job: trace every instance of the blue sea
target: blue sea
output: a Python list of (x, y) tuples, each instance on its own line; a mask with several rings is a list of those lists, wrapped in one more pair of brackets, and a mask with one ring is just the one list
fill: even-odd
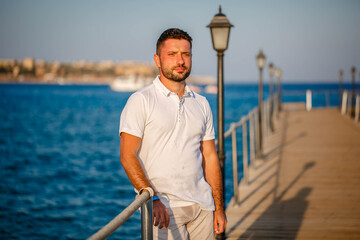
[[(0, 89), (0, 205), (0, 239), (86, 239), (119, 213), (134, 200), (135, 193), (120, 163), (118, 127), (120, 114), (131, 93), (114, 92), (107, 86), (73, 86), (1, 84)], [(257, 105), (258, 97), (258, 88), (256, 84), (225, 84), (225, 130), (233, 122), (237, 121)], [(305, 101), (305, 91), (309, 89), (313, 90), (313, 107), (338, 106), (338, 84), (283, 84), (282, 89), (284, 102)], [(140, 215), (138, 211), (121, 227), (108, 239), (140, 239)], [(230, 200), (232, 193), (231, 142), (226, 139), (226, 203)], [(216, 126), (216, 95), (203, 93), (208, 99), (212, 108)], [(239, 179), (242, 175), (242, 167), (241, 138), (239, 137), (238, 147), (239, 171)], [(264, 98), (268, 98), (268, 85), (264, 86)], [(330, 93), (326, 101), (326, 91)], [(349, 84), (344, 88), (350, 88)]]

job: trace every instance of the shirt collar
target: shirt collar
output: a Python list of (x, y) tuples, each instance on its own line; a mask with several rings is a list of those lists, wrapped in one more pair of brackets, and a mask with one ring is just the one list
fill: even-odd
[[(153, 82), (153, 83), (165, 96), (169, 96), (172, 93), (160, 80), (158, 75)], [(184, 95), (185, 97), (189, 97), (194, 96), (194, 94), (190, 88), (187, 84), (186, 82), (185, 84), (185, 90)]]

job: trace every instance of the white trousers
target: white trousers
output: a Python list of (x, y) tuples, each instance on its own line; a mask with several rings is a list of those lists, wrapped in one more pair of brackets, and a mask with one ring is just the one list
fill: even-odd
[(184, 207), (180, 207), (168, 209), (170, 220), (169, 226), (166, 230), (163, 226), (162, 230), (157, 227), (153, 227), (153, 239), (156, 240), (214, 240), (215, 238), (213, 224), (213, 211), (202, 210), (198, 204), (193, 205)]

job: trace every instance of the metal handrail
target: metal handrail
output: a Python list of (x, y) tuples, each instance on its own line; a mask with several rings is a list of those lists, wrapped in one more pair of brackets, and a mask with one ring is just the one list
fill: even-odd
[[(306, 110), (309, 111), (312, 109), (312, 96), (319, 95), (325, 95), (325, 97), (326, 107), (330, 107), (330, 95), (333, 94), (338, 94), (338, 91), (336, 90), (313, 90), (307, 89), (305, 92), (306, 99), (305, 104), (306, 102)], [(283, 96), (303, 96), (304, 94), (304, 90), (287, 90), (283, 91)], [(346, 90), (343, 91), (343, 92), (344, 93)]]
[[(233, 175), (233, 181), (234, 199), (236, 203), (239, 202), (238, 185), (239, 185), (238, 178), (238, 170), (237, 147), (237, 128), (242, 127), (243, 158), (243, 177), (245, 184), (249, 184), (249, 167), (254, 164), (254, 162), (257, 151), (255, 147), (257, 139), (257, 133), (259, 130), (259, 125), (257, 120), (259, 116), (258, 113), (258, 107), (254, 107), (248, 114), (244, 116), (238, 121), (230, 124), (230, 128), (226, 131), (224, 135), (224, 139), (225, 139), (231, 136), (232, 138), (232, 153)], [(274, 116), (279, 117), (279, 112), (281, 108), (280, 96), (278, 92), (264, 102), (263, 107), (264, 117), (262, 121), (262, 126), (264, 130), (265, 135), (263, 136), (268, 136), (272, 130), (271, 125), (271, 120)], [(248, 132), (247, 123), (249, 123), (249, 140), (250, 148), (248, 152)], [(248, 164), (249, 156), (250, 154), (250, 165)]]
[(112, 220), (98, 231), (94, 234), (87, 239), (89, 240), (102, 240), (108, 237), (125, 222), (141, 207), (142, 239), (145, 240), (152, 240), (152, 199), (148, 191), (144, 191), (139, 195), (138, 195), (134, 201), (118, 215)]

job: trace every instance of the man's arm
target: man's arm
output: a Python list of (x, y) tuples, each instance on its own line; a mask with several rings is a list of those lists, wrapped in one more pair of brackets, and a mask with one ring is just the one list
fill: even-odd
[(207, 141), (202, 141), (201, 144), (200, 149), (202, 153), (203, 157), (203, 167), (206, 180), (212, 188), (212, 192), (214, 200), (215, 205), (214, 218), (214, 229), (215, 233), (219, 234), (224, 232), (227, 222), (224, 210), (223, 194), (221, 173), (220, 170), (219, 162), (217, 154), (214, 140), (209, 140)]
[[(148, 187), (152, 187), (148, 179), (147, 179), (143, 169), (137, 157), (138, 152), (141, 144), (141, 138), (123, 132), (121, 133), (120, 150), (120, 160), (130, 181), (137, 190)], [(153, 209), (154, 225), (160, 227), (161, 229), (164, 225), (166, 229), (169, 224), (169, 216), (168, 211), (164, 205), (162, 204), (160, 200), (153, 201)]]

